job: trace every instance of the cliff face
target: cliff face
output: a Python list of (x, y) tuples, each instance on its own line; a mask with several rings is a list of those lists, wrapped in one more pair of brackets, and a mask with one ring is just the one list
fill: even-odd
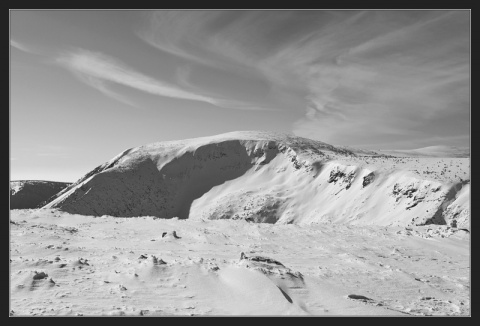
[(47, 201), (54, 195), (70, 185), (70, 183), (47, 181), (28, 180), (10, 181), (10, 209), (31, 209), (36, 208), (43, 203)]
[[(362, 153), (303, 138), (271, 133), (239, 132), (175, 142), (160, 142), (127, 150), (94, 170), (58, 194), (44, 208), (60, 208), (70, 213), (99, 216), (106, 215), (129, 217), (149, 215), (164, 218), (245, 219), (249, 221), (273, 223), (312, 223), (324, 221), (355, 224), (406, 225), (436, 223), (469, 227), (469, 177), (467, 159), (401, 158), (382, 156), (362, 156)], [(439, 167), (447, 162), (455, 162), (458, 175), (440, 175), (432, 166)]]

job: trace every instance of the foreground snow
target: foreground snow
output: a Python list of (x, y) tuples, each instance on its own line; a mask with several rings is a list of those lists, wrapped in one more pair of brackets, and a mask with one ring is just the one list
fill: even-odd
[(470, 236), (468, 231), (438, 225), (403, 227), (366, 226), (318, 223), (309, 225), (249, 223), (243, 220), (201, 220), (155, 219), (151, 217), (120, 218), (73, 215), (52, 209), (10, 211), (10, 307), (12, 315), (406, 315), (470, 315)]

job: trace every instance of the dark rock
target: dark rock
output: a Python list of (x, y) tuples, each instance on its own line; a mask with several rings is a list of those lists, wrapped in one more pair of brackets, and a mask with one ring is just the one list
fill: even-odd
[(152, 261), (154, 264), (155, 265), (162, 265), (167, 264), (166, 262), (161, 259), (159, 259), (155, 256), (152, 255)]
[(347, 296), (349, 297), (348, 298), (354, 299), (356, 300), (373, 301), (373, 299), (366, 297), (362, 295), (351, 294)]
[(259, 256), (255, 256), (247, 257), (242, 251), (241, 255), (240, 260), (245, 259), (252, 261), (260, 262), (264, 263), (273, 264), (285, 267), (283, 264), (278, 261), (275, 260), (267, 257)]
[(347, 183), (346, 189), (349, 189), (350, 188), (352, 183), (355, 176), (355, 172), (351, 172), (345, 177), (344, 182)]
[(371, 183), (372, 183), (375, 177), (375, 176), (374, 172), (372, 172), (370, 173), (363, 178), (363, 182), (362, 184), (363, 188), (370, 184)]
[(48, 274), (47, 274), (43, 272), (37, 273), (35, 270), (35, 275), (33, 277), (34, 280), (38, 280), (43, 279), (48, 277)]
[(344, 178), (345, 177), (345, 173), (336, 169), (338, 170), (332, 170), (330, 173), (330, 174), (329, 178), (327, 182), (330, 183), (338, 181), (340, 178)]
[(78, 265), (85, 265), (89, 266), (88, 259), (86, 259), (80, 258), (77, 262)]
[(293, 300), (291, 298), (281, 287), (277, 286), (278, 288), (287, 300), (291, 303), (293, 303)]

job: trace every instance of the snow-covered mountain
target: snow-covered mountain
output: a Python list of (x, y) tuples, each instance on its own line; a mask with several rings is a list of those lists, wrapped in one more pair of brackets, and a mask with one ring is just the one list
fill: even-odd
[(431, 146), (410, 150), (381, 150), (377, 152), (387, 155), (399, 156), (412, 157), (428, 157), (451, 158), (457, 157), (460, 158), (470, 158), (470, 149), (467, 147), (440, 146), (439, 146)]
[(27, 180), (10, 181), (10, 209), (29, 209), (36, 208), (43, 203), (47, 201), (51, 197), (71, 184), (72, 183), (49, 181)]
[(253, 131), (244, 131), (186, 140), (159, 142), (126, 150), (93, 170), (77, 181), (54, 196), (44, 208), (57, 208), (70, 213), (99, 216), (106, 215), (129, 217), (140, 216), (155, 216), (160, 218), (201, 219), (244, 219), (255, 222), (308, 224), (319, 222), (390, 225), (447, 224), (469, 228), (470, 208), (470, 158), (408, 157), (393, 157), (392, 152), (376, 155), (371, 152), (333, 146), (322, 142), (284, 134)]

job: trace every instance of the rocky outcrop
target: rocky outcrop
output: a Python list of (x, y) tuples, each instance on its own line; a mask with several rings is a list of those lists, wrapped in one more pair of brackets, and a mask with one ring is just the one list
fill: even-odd
[(375, 177), (375, 176), (374, 172), (372, 172), (370, 173), (364, 177), (363, 176), (363, 181), (362, 186), (365, 187), (369, 185), (371, 183), (372, 183)]
[[(449, 183), (442, 182), (400, 169), (378, 169), (371, 163), (394, 166), (401, 160), (384, 156), (363, 158), (354, 152), (309, 139), (269, 133), (241, 132), (188, 140), (156, 143), (126, 150), (111, 160), (99, 166), (67, 188), (55, 195), (45, 208), (57, 208), (70, 213), (99, 216), (106, 215), (127, 217), (152, 216), (159, 218), (228, 219), (242, 219), (252, 222), (289, 224), (299, 223), (336, 222), (341, 223), (395, 225), (466, 223), (469, 219), (469, 186), (451, 192)], [(421, 167), (423, 163), (416, 159), (414, 163)]]
[(148, 215), (164, 218), (177, 217), (181, 219), (188, 218), (191, 204), (214, 187), (239, 177), (252, 169), (256, 171), (267, 165), (280, 154), (297, 170), (305, 164), (295, 151), (301, 150), (314, 155), (320, 153), (319, 149), (334, 150), (333, 146), (320, 142), (287, 136), (274, 136), (272, 141), (270, 134), (264, 139), (256, 133), (255, 137), (245, 135), (237, 139), (222, 139), (216, 142), (209, 138), (202, 142), (164, 142), (127, 150), (108, 162), (97, 167), (54, 198), (45, 207), (56, 207), (68, 212), (95, 216), (106, 215), (131, 217)]
[(260, 271), (265, 274), (271, 274), (288, 275), (299, 280), (303, 281), (303, 276), (299, 271), (294, 271), (286, 266), (280, 262), (274, 259), (268, 257), (252, 255), (253, 256), (248, 256), (242, 252), (240, 259), (240, 264), (248, 268), (254, 269)]
[(442, 197), (441, 202), (433, 216), (424, 223), (426, 225), (430, 224), (445, 225), (455, 228), (464, 228), (468, 230), (470, 229), (470, 206), (469, 204), (470, 184), (469, 180), (464, 182), (457, 183), (450, 187), (449, 191)]

